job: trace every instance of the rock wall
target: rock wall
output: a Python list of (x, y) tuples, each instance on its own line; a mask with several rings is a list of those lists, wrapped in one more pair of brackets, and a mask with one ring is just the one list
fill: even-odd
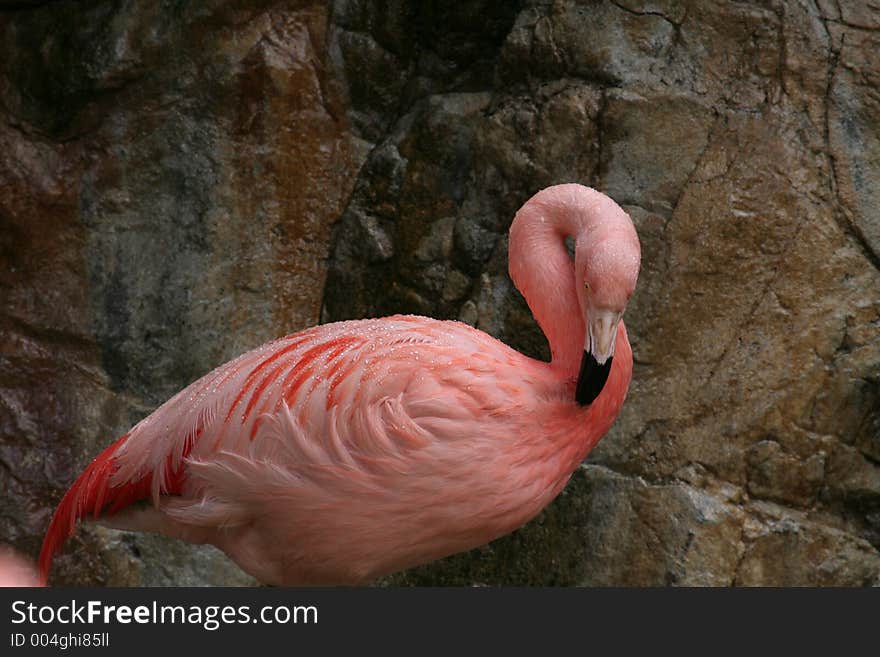
[[(34, 556), (59, 494), (103, 446), (200, 373), (265, 340), (322, 321), (408, 312), (466, 320), (536, 357), (547, 357), (547, 345), (506, 274), (506, 230), (517, 208), (539, 188), (572, 180), (606, 191), (632, 214), (643, 244), (643, 270), (625, 318), (636, 358), (632, 388), (620, 419), (553, 505), (521, 531), (478, 550), (388, 578), (393, 584), (860, 585), (880, 583), (880, 64), (880, 12), (868, 2), (574, 2), (352, 0), (271, 2), (0, 2), (0, 540)], [(57, 564), (56, 582), (71, 584), (248, 583), (216, 550), (89, 527), (80, 531)]]

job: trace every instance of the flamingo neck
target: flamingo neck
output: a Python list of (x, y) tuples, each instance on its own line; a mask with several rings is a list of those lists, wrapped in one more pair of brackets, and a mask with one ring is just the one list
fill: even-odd
[(610, 199), (592, 189), (574, 183), (546, 189), (536, 194), (518, 211), (510, 228), (509, 257), (509, 271), (511, 278), (524, 297), (535, 318), (548, 340), (551, 352), (551, 366), (562, 378), (576, 378), (584, 347), (586, 330), (583, 312), (578, 301), (574, 264), (565, 245), (565, 237), (573, 237), (577, 248), (590, 252), (593, 240), (608, 208)]

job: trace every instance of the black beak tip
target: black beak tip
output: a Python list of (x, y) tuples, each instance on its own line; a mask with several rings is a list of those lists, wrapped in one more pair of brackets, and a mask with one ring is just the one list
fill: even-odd
[(582, 406), (590, 405), (598, 396), (604, 387), (611, 369), (612, 357), (608, 358), (604, 364), (600, 365), (590, 351), (585, 351), (583, 356), (576, 387), (576, 402)]

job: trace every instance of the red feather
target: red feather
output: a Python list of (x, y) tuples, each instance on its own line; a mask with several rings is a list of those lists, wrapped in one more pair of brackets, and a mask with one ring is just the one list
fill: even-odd
[[(139, 479), (115, 486), (110, 485), (110, 481), (117, 468), (114, 455), (130, 434), (125, 434), (100, 453), (76, 480), (66, 493), (56, 509), (49, 526), (42, 546), (38, 562), (40, 584), (46, 586), (52, 559), (67, 539), (73, 535), (77, 522), (90, 514), (95, 520), (103, 515), (112, 515), (134, 503), (149, 498), (153, 482), (153, 473), (148, 471)], [(166, 457), (162, 493), (171, 495), (180, 494), (185, 479), (183, 461), (188, 456), (194, 442), (202, 433), (201, 422), (190, 440), (185, 441), (182, 455), (177, 470), (173, 469), (172, 454)]]

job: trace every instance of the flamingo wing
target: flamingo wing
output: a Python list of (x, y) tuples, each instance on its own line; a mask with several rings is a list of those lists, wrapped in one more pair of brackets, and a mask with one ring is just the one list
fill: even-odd
[[(486, 387), (466, 385), (476, 375), (493, 375), (497, 365), (485, 352), (487, 336), (461, 324), (400, 315), (382, 320), (360, 320), (320, 326), (270, 342), (221, 366), (188, 386), (108, 447), (83, 472), (62, 499), (49, 526), (39, 559), (41, 579), (46, 581), (52, 558), (82, 518), (111, 516), (145, 499), (172, 519), (196, 526), (232, 526), (246, 521), (251, 511), (247, 500), (270, 497), (273, 480), (278, 492), (294, 490), (306, 480), (327, 489), (328, 480), (363, 479), (384, 468), (401, 469), (405, 453), (426, 447), (439, 436), (449, 438), (461, 432), (463, 425), (510, 398), (504, 391), (485, 392)], [(519, 355), (493, 339), (507, 353)]]

